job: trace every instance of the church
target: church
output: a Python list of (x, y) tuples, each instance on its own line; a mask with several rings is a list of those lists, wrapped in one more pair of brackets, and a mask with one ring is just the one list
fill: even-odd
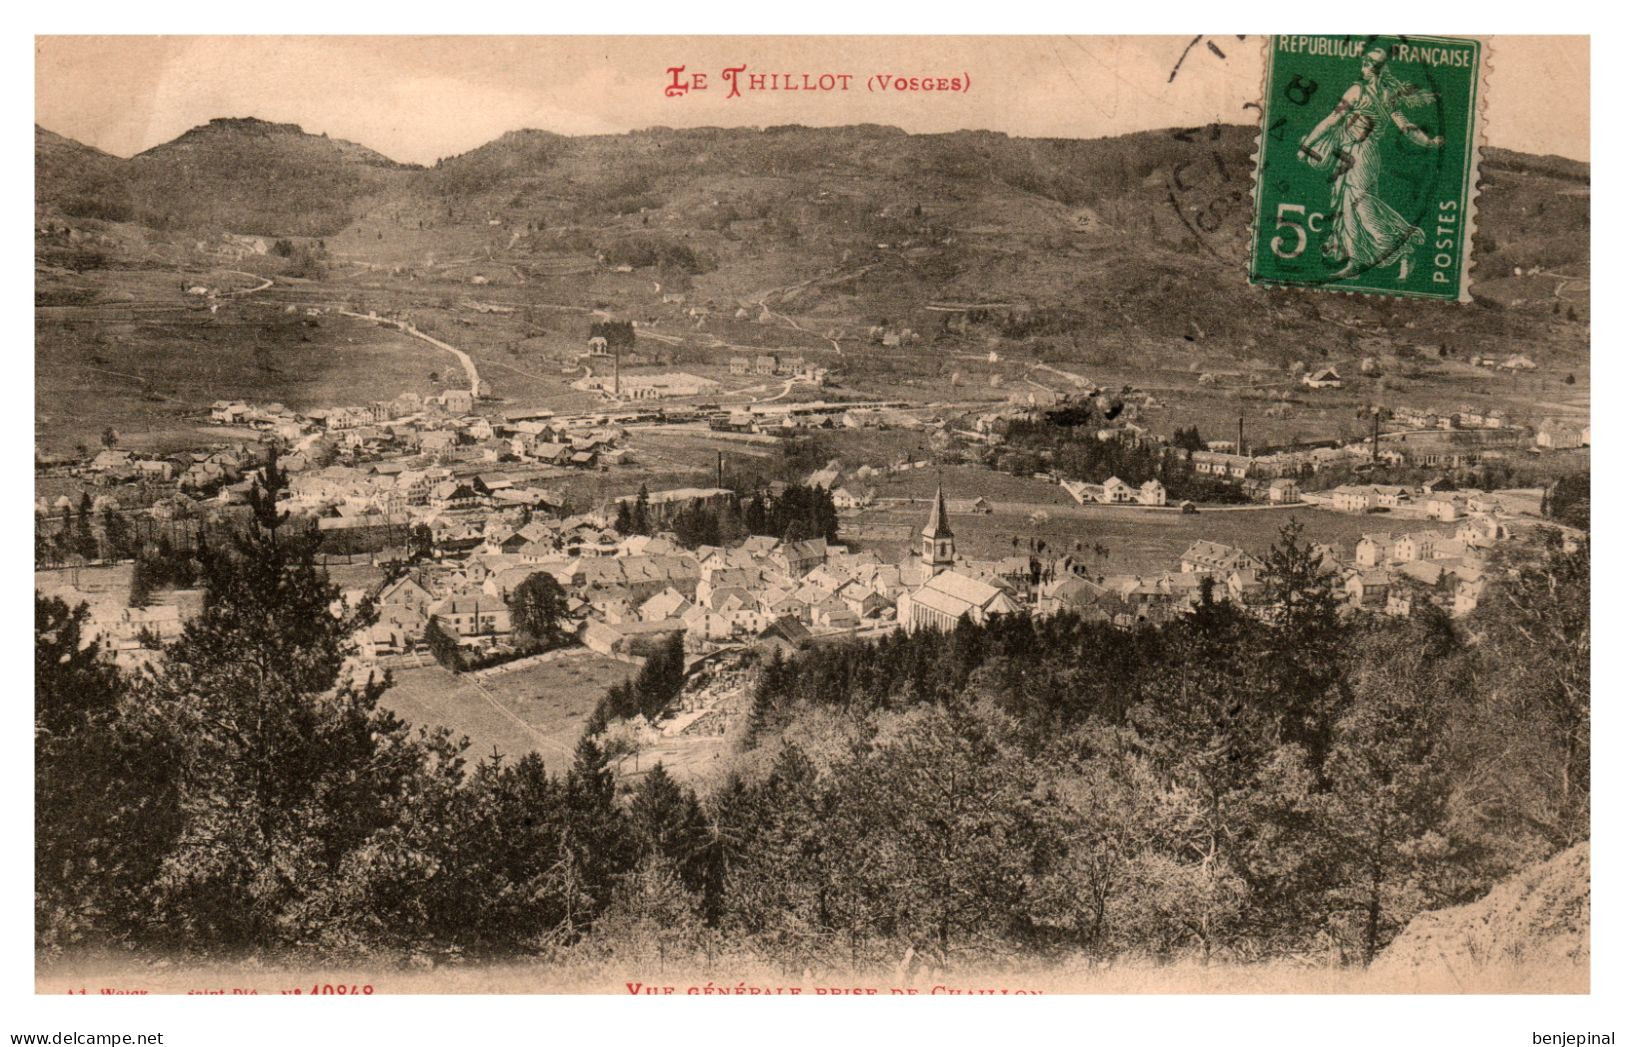
[(924, 628), (949, 631), (966, 621), (984, 623), (990, 616), (1017, 612), (1019, 607), (1007, 591), (956, 569), (957, 556), (943, 493), (939, 485), (927, 522), (921, 532), (920, 566), (927, 579), (919, 587), (903, 592), (897, 602), (897, 620), (909, 633)]

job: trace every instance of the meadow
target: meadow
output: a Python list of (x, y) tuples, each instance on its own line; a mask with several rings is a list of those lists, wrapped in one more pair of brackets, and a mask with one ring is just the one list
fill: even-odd
[(566, 765), (588, 717), (606, 689), (636, 671), (633, 666), (582, 650), (571, 650), (552, 660), (505, 672), (455, 675), (425, 659), (425, 667), (395, 670), (382, 704), (416, 726), (445, 726), (456, 736), (468, 736), (470, 761), (498, 752), (510, 760), (531, 752), (538, 753), (552, 770)]

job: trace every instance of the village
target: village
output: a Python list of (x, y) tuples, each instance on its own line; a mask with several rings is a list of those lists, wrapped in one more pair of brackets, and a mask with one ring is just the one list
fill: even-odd
[[(1194, 369), (1187, 380), (1164, 373), (1155, 395), (1132, 378), (1092, 378), (1042, 362), (1010, 338), (985, 351), (927, 350), (921, 332), (895, 321), (817, 335), (765, 305), (664, 292), (647, 313), (602, 307), (539, 355), (470, 353), (443, 339), (476, 322), (516, 323), (517, 306), (467, 297), (497, 290), (477, 272), (446, 319), (404, 304), (278, 288), (298, 301), (263, 304), (304, 346), (319, 338), (342, 354), (366, 331), (392, 366), (426, 345), (458, 364), (393, 397), (305, 401), (215, 400), (168, 449), (105, 430), (99, 448), (36, 455), (36, 587), (89, 607), (88, 632), (124, 667), (149, 662), (203, 607), (190, 552), (242, 524), (271, 455), (286, 481), (280, 508), (316, 533), (323, 563), (341, 594), (334, 613), (371, 605), (377, 618), (353, 637), (362, 663), (394, 675), (393, 698), (413, 720), (466, 730), (483, 745), (567, 752), (603, 689), (676, 641), (690, 678), (678, 700), (622, 752), (657, 751), (680, 774), (740, 717), (752, 667), (779, 652), (1014, 614), (1073, 614), (1124, 629), (1172, 620), (1211, 598), (1248, 606), (1260, 596), (1262, 558), (1282, 525), (1297, 517), (1348, 614), (1470, 616), (1492, 582), (1493, 549), (1555, 527), (1572, 544), (1584, 535), (1549, 518), (1542, 487), (1479, 489), (1471, 478), (1531, 462), (1554, 474), (1585, 468), (1590, 426), (1569, 410), (1541, 419), (1486, 402), (1443, 402), (1438, 388), (1406, 403), (1383, 391), (1383, 357), (1290, 366), (1272, 375)], [(563, 594), (561, 620), (544, 643), (516, 623), (516, 593), (542, 574)], [(1537, 364), (1520, 354), (1459, 361), (1468, 371), (1515, 383)], [(238, 312), (269, 284), (231, 291), (188, 285), (212, 316), (229, 301)], [(963, 337), (974, 307), (948, 302), (935, 339)], [(760, 508), (781, 502), (828, 516), (764, 525)], [(1499, 385), (1471, 387), (1506, 404)]]
[[(738, 517), (747, 494), (726, 484), (720, 451), (710, 483), (604, 495), (604, 481), (638, 463), (637, 436), (648, 432), (721, 433), (769, 442), (820, 429), (925, 432), (942, 458), (973, 461), (1001, 445), (1010, 424), (1089, 404), (1113, 419), (1092, 438), (1167, 449), (1145, 424), (1150, 398), (1086, 385), (1060, 402), (1013, 394), (1004, 402), (914, 406), (902, 401), (695, 402), (717, 394), (716, 382), (692, 376), (622, 374), (620, 354), (595, 336), (581, 357), (600, 366), (576, 386), (600, 396), (601, 410), (573, 414), (489, 403), (474, 376), (466, 389), (296, 411), (278, 403), (214, 402), (206, 423), (245, 440), (188, 453), (152, 456), (107, 444), (82, 462), (45, 464), (43, 473), (80, 484), (81, 495), (37, 499), (41, 588), (88, 601), (91, 630), (116, 662), (139, 665), (201, 610), (201, 593), (181, 587), (138, 597), (104, 580), (142, 547), (188, 548), (211, 523), (240, 518), (271, 453), (287, 480), (283, 508), (316, 528), (325, 549), (362, 557), (366, 571), (335, 570), (344, 606), (375, 605), (377, 620), (354, 635), (359, 658), (377, 667), (414, 673), (436, 660), (459, 673), (508, 674), (573, 651), (632, 669), (678, 635), (697, 680), (662, 729), (679, 735), (725, 731), (727, 716), (706, 716), (719, 698), (738, 706), (740, 672), (768, 654), (900, 630), (945, 629), (1002, 614), (1072, 614), (1126, 629), (1187, 613), (1206, 597), (1247, 606), (1259, 596), (1263, 549), (1199, 538), (1156, 570), (1112, 570), (1078, 543), (1013, 543), (1008, 555), (974, 556), (956, 542), (955, 528), (992, 514), (997, 502), (973, 490), (936, 490), (931, 498), (887, 496), (886, 481), (932, 468), (925, 458), (846, 468), (836, 459), (793, 482), (829, 501), (843, 530), (862, 535), (873, 513), (912, 520), (902, 547), (811, 533), (749, 534), (727, 543), (698, 542), (678, 521)], [(1198, 476), (1226, 486), (1243, 505), (1205, 506), (1171, 498), (1159, 480), (1090, 482), (1043, 471), (1025, 481), (1065, 493), (1081, 513), (1318, 510), (1369, 517), (1374, 528), (1350, 543), (1316, 541), (1314, 548), (1348, 612), (1408, 617), (1431, 605), (1457, 618), (1472, 613), (1492, 579), (1490, 551), (1500, 543), (1534, 541), (1538, 528), (1554, 526), (1572, 543), (1584, 534), (1543, 519), (1542, 489), (1464, 490), (1441, 478), (1450, 470), (1507, 457), (1584, 448), (1589, 429), (1551, 418), (1532, 429), (1464, 404), (1451, 410), (1403, 407), (1374, 415), (1368, 438), (1255, 449), (1239, 419), (1235, 438), (1173, 452)], [(566, 596), (559, 648), (542, 652), (515, 632), (514, 592), (545, 572)], [(730, 370), (823, 388), (830, 373), (799, 358), (762, 354), (732, 359)], [(1381, 467), (1431, 469), (1439, 476), (1419, 483), (1321, 483), (1315, 478)], [(756, 498), (779, 499), (792, 484), (774, 480)], [(145, 535), (112, 550), (113, 531)], [(1324, 368), (1303, 382), (1335, 382), (1337, 372)]]

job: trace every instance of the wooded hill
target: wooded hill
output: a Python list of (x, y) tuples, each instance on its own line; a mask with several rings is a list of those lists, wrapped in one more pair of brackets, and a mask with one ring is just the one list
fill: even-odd
[[(455, 253), (476, 254), (539, 279), (558, 269), (624, 261), (705, 297), (734, 298), (771, 289), (777, 306), (795, 315), (911, 320), (931, 301), (998, 303), (1020, 315), (1003, 334), (1117, 343), (1128, 338), (1214, 341), (1240, 357), (1267, 357), (1292, 339), (1358, 341), (1362, 330), (1405, 329), (1407, 339), (1479, 349), (1489, 339), (1583, 349), (1589, 306), (1583, 293), (1559, 296), (1558, 280), (1589, 275), (1589, 168), (1573, 161), (1488, 150), (1482, 171), (1473, 304), (1419, 310), (1381, 299), (1259, 291), (1245, 284), (1255, 128), (1224, 126), (1139, 133), (1094, 140), (1021, 139), (987, 131), (915, 136), (887, 127), (648, 130), (619, 135), (571, 137), (521, 130), (425, 169), (401, 165), (361, 146), (258, 120), (217, 120), (125, 161), (37, 128), (36, 190), (41, 219), (125, 221), (188, 235), (323, 236), (338, 256), (394, 265)], [(1563, 276), (1529, 278), (1534, 269)]]

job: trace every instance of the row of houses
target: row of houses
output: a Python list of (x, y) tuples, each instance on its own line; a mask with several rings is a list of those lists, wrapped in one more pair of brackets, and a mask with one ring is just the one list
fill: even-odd
[[(637, 657), (679, 631), (691, 648), (762, 643), (795, 647), (822, 637), (891, 629), (945, 629), (1029, 609), (1038, 614), (1069, 612), (1121, 626), (1172, 619), (1209, 598), (1252, 604), (1263, 590), (1261, 561), (1244, 550), (1213, 541), (1194, 541), (1179, 558), (1178, 569), (1155, 575), (1090, 576), (1087, 565), (1064, 557), (1044, 563), (1020, 555), (986, 562), (957, 555), (947, 500), (939, 488), (914, 551), (896, 563), (820, 540), (790, 542), (757, 535), (730, 547), (679, 548), (670, 535), (621, 536), (605, 525), (613, 502), (598, 516), (532, 520), (517, 527), (491, 526), (466, 559), (432, 563), (376, 593), (381, 618), (363, 646), (376, 654), (411, 648), (431, 620), (472, 650), (507, 645), (513, 628), (509, 602), (516, 588), (539, 572), (550, 573), (567, 595), (567, 610), (579, 640), (593, 650), (616, 657)], [(1458, 615), (1472, 612), (1487, 585), (1483, 550), (1517, 530), (1492, 512), (1473, 511), (1452, 528), (1365, 534), (1349, 556), (1328, 545), (1315, 550), (1349, 610), (1407, 616), (1428, 603)], [(649, 509), (663, 517), (727, 492), (695, 488), (649, 495)], [(1490, 494), (1449, 492), (1469, 505), (1505, 507)]]
[(75, 467), (74, 474), (87, 475), (92, 483), (103, 486), (149, 482), (174, 483), (184, 492), (212, 491), (222, 484), (237, 481), (245, 470), (257, 464), (257, 460), (247, 451), (228, 448), (163, 455), (138, 455), (128, 449), (108, 448), (97, 453), (82, 467)]
[(1136, 487), (1114, 476), (1101, 484), (1092, 484), (1074, 481), (1062, 481), (1061, 485), (1078, 503), (1123, 504), (1135, 504), (1147, 506), (1163, 506), (1167, 504), (1167, 494), (1165, 486), (1155, 478), (1147, 481)]
[(1508, 416), (1503, 410), (1462, 404), (1452, 411), (1444, 411), (1403, 405), (1394, 408), (1390, 416), (1394, 422), (1411, 428), (1452, 430), (1459, 429), (1500, 429), (1514, 427)]
[(1538, 369), (1538, 364), (1525, 354), (1515, 354), (1502, 358), (1485, 355), (1472, 355), (1469, 359), (1469, 363), (1473, 366), (1510, 371), (1530, 371)]
[(1510, 534), (1493, 516), (1461, 521), (1453, 531), (1423, 530), (1397, 534), (1382, 532), (1363, 535), (1354, 548), (1354, 561), (1342, 582), (1349, 606), (1405, 618), (1425, 604), (1434, 604), (1457, 616), (1469, 613), (1477, 606), (1486, 585), (1486, 566), (1481, 552)]
[[(820, 541), (786, 543), (759, 537), (733, 549), (705, 548), (692, 552), (680, 550), (667, 539), (638, 536), (620, 539), (607, 532), (613, 543), (593, 554), (557, 548), (537, 555), (479, 551), (452, 569), (426, 569), (377, 593), (381, 625), (365, 638), (373, 654), (411, 648), (432, 619), (468, 648), (492, 648), (507, 642), (513, 629), (507, 602), (516, 588), (539, 571), (549, 573), (569, 595), (569, 609), (582, 642), (603, 654), (637, 656), (675, 630), (684, 632), (692, 644), (750, 641), (784, 618), (813, 633), (844, 631), (879, 622), (893, 613), (894, 601), (881, 593), (890, 580), (873, 556), (856, 556)], [(505, 545), (496, 539), (486, 549)]]
[(806, 358), (799, 354), (782, 356), (778, 354), (762, 352), (753, 356), (735, 355), (730, 358), (729, 365), (730, 374), (738, 376), (753, 374), (765, 376), (796, 376), (804, 374), (809, 368)]
[(547, 488), (497, 472), (458, 476), (449, 467), (406, 468), (401, 462), (383, 462), (357, 466), (337, 465), (296, 473), (289, 478), (289, 508), (300, 513), (319, 517), (348, 510), (388, 515), (411, 514), (420, 509), (449, 510), (497, 509), (556, 509), (563, 504), (562, 498)]
[(1188, 458), (1195, 474), (1238, 484), (1246, 480), (1288, 479), (1329, 467), (1346, 464), (1369, 456), (1369, 451), (1355, 446), (1317, 446), (1278, 450), (1264, 454), (1244, 454), (1231, 450), (1201, 450), (1189, 452)]
[[(622, 426), (555, 420), (551, 411), (513, 409), (494, 419), (465, 413), (472, 405), (466, 390), (451, 390), (439, 397), (420, 398), (410, 393), (391, 401), (360, 407), (313, 410), (294, 417), (298, 430), (272, 433), (294, 439), (311, 433), (325, 437), (331, 445), (369, 457), (416, 453), (465, 456), (495, 461), (509, 457), (561, 465), (592, 466), (629, 462), (631, 456), (619, 446), (626, 434)], [(238, 410), (246, 404), (220, 404), (222, 422), (238, 418)]]
[(668, 398), (698, 396), (714, 391), (720, 385), (716, 381), (686, 372), (670, 372), (654, 374), (622, 375), (617, 367), (611, 374), (591, 374), (574, 382), (573, 387), (579, 390), (597, 392), (608, 399), (627, 400), (655, 400)]
[[(1504, 517), (1495, 510), (1507, 507), (1490, 494), (1451, 492), (1447, 497), (1466, 497), (1485, 511), (1441, 522), (1454, 522), (1455, 527), (1365, 534), (1348, 554), (1332, 545), (1316, 545), (1314, 552), (1347, 610), (1408, 617), (1428, 605), (1458, 617), (1474, 612), (1491, 582), (1486, 551), (1501, 542), (1531, 539), (1538, 529), (1554, 526), (1527, 516)], [(1199, 539), (1181, 554), (1178, 573), (1091, 577), (1087, 564), (1067, 564), (1064, 569), (1050, 571), (1032, 594), (1032, 610), (1041, 615), (1067, 612), (1127, 628), (1139, 622), (1163, 622), (1188, 612), (1205, 596), (1250, 605), (1262, 595), (1261, 561), (1241, 548)], [(1573, 549), (1586, 539), (1584, 532), (1557, 526), (1567, 549)]]
[(1450, 522), (1476, 515), (1493, 514), (1540, 517), (1543, 498), (1541, 489), (1507, 489), (1491, 492), (1476, 490), (1436, 490), (1408, 485), (1366, 484), (1362, 485), (1342, 485), (1316, 496), (1317, 500), (1337, 511), (1355, 513), (1418, 508), (1427, 518)]
[(392, 400), (296, 412), (279, 403), (258, 405), (242, 401), (215, 401), (210, 408), (210, 422), (221, 425), (244, 426), (263, 431), (278, 432), (288, 428), (295, 436), (313, 430), (340, 431), (417, 417), (435, 411), (456, 415), (466, 415), (473, 409), (474, 397), (467, 389), (449, 389), (438, 395), (424, 397), (412, 392), (404, 393)]

